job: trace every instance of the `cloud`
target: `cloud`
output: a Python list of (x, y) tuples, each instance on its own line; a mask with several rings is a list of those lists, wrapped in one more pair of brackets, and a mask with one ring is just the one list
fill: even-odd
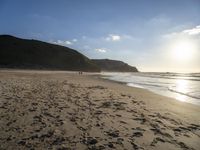
[(168, 39), (180, 36), (181, 37), (185, 36), (186, 37), (187, 36), (191, 36), (200, 35), (200, 25), (195, 27), (194, 28), (182, 30), (183, 31), (169, 33), (162, 36), (163, 38), (167, 38)]
[(196, 35), (200, 34), (200, 25), (198, 26), (197, 26), (191, 29), (188, 29), (181, 32), (184, 33), (191, 35)]
[(64, 44), (68, 45), (72, 45), (73, 43), (69, 41), (64, 41)]
[(108, 37), (105, 38), (106, 41), (120, 41), (121, 39), (122, 38), (118, 35), (113, 34), (109, 34)]
[(106, 53), (108, 51), (104, 48), (99, 48), (95, 49), (95, 50), (101, 53)]
[(76, 39), (71, 40), (74, 42), (75, 42), (79, 41)]
[(61, 40), (53, 41), (51, 40), (50, 42), (54, 44), (56, 44), (64, 46), (69, 45), (73, 45), (73, 42), (67, 40), (65, 41)]

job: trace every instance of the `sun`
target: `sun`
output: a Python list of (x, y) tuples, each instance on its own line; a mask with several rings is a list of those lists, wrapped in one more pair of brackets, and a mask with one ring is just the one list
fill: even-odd
[(192, 41), (188, 40), (179, 40), (181, 41), (176, 41), (173, 45), (171, 51), (172, 49), (172, 55), (175, 60), (180, 61), (187, 61), (191, 60), (194, 56), (195, 45)]

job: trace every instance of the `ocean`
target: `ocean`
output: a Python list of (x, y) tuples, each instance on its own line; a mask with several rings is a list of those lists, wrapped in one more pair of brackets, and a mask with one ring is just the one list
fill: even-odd
[(102, 72), (103, 78), (105, 78), (111, 80), (122, 82), (126, 83), (127, 85), (128, 86), (146, 89), (155, 93), (169, 97), (175, 98), (177, 100), (184, 102), (191, 103), (196, 105), (200, 105), (200, 73), (155, 73), (151, 72), (147, 73), (118, 73), (106, 72)]

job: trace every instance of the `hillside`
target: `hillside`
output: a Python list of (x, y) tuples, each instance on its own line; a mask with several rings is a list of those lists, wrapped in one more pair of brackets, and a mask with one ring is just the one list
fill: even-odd
[(9, 68), (32, 69), (40, 69), (61, 70), (82, 71), (99, 72), (100, 70), (98, 66), (96, 65), (88, 58), (75, 50), (62, 46), (52, 44), (40, 41), (34, 40), (30, 40), (22, 39), (7, 35), (0, 35), (0, 67), (3, 68)]
[(104, 59), (92, 59), (93, 62), (100, 67), (102, 71), (106, 71), (121, 72), (138, 72), (137, 68), (135, 67), (133, 67), (121, 61), (116, 60)]

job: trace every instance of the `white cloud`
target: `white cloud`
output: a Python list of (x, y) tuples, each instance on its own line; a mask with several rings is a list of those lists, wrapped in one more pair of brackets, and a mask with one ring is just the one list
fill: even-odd
[(188, 29), (181, 32), (186, 33), (190, 35), (195, 35), (200, 34), (200, 25), (198, 26), (194, 27), (196, 28)]
[(63, 42), (67, 45), (72, 45), (73, 43), (69, 41), (65, 41)]
[(104, 48), (99, 48), (95, 49), (95, 50), (102, 53), (106, 53), (108, 51)]
[(169, 38), (180, 37), (186, 36), (184, 37), (189, 36), (200, 35), (200, 26), (196, 26), (196, 27), (189, 29), (181, 30), (183, 31), (169, 33), (162, 36), (164, 38), (171, 39)]
[(54, 43), (61, 44), (64, 42), (60, 40), (56, 40), (58, 41)]
[(79, 41), (76, 39), (71, 40), (74, 42), (75, 42)]
[(107, 42), (108, 41), (120, 41), (121, 39), (121, 37), (119, 35), (109, 34), (108, 37), (105, 38)]
[(61, 40), (53, 41), (51, 40), (50, 42), (54, 44), (56, 44), (64, 46), (69, 45), (73, 45), (73, 42), (67, 40), (65, 41)]

